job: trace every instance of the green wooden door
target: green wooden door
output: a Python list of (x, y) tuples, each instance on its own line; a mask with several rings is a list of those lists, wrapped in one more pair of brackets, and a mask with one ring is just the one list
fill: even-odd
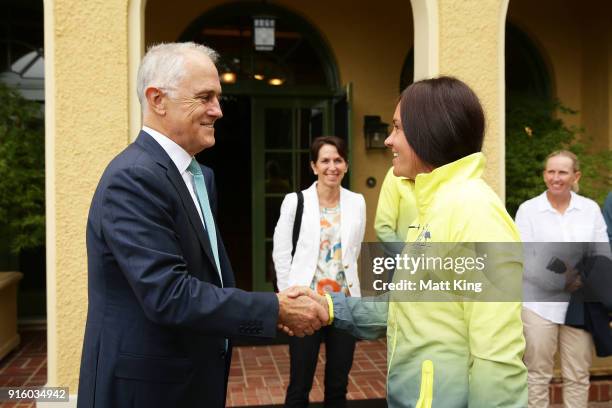
[(333, 99), (281, 98), (254, 98), (252, 105), (252, 176), (253, 196), (252, 205), (253, 235), (253, 291), (269, 291), (273, 289), (274, 269), (271, 256), (273, 235), (283, 198), (288, 193), (304, 189), (311, 185), (315, 179), (310, 168), (309, 149), (312, 139), (318, 136), (333, 134), (333, 120), (332, 115)]

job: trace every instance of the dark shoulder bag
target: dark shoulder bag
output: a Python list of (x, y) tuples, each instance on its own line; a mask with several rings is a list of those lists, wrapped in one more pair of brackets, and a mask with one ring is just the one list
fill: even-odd
[(303, 211), (304, 201), (303, 194), (301, 190), (295, 194), (297, 194), (297, 206), (294, 220), (292, 238), (292, 250), (291, 255), (293, 259), (294, 256), (299, 236), (300, 229)]

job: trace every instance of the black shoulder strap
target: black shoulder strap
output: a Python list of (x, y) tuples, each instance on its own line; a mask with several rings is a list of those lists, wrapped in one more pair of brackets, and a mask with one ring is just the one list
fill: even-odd
[(293, 259), (295, 253), (300, 230), (301, 223), (303, 211), (304, 201), (303, 194), (301, 190), (295, 194), (297, 194), (297, 206), (294, 220), (292, 238), (292, 251), (291, 255)]

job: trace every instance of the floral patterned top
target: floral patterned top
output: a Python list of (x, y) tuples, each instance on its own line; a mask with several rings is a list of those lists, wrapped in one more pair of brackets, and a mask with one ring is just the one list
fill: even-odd
[(349, 292), (342, 262), (341, 229), (340, 204), (333, 208), (320, 207), (320, 243), (319, 258), (317, 262), (317, 267), (311, 285), (311, 289), (315, 290), (321, 295), (327, 292), (342, 292), (348, 296)]

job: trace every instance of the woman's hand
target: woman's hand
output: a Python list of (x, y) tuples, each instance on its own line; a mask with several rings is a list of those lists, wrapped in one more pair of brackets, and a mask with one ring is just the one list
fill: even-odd
[(565, 286), (564, 290), (568, 292), (572, 293), (579, 289), (583, 286), (580, 273), (574, 268), (566, 264), (567, 268), (565, 274)]

